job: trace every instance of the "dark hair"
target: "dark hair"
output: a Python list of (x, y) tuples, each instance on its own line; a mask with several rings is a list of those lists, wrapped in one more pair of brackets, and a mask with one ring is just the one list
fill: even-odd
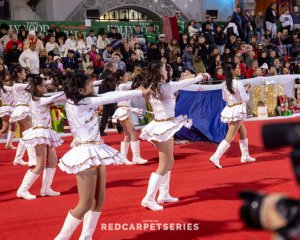
[(116, 85), (118, 85), (122, 83), (123, 83), (122, 79), (124, 76), (126, 72), (122, 70), (117, 70), (116, 72), (112, 74), (115, 79), (116, 83)]
[(235, 93), (233, 89), (232, 82), (233, 76), (231, 72), (233, 70), (237, 67), (237, 64), (233, 63), (229, 63), (226, 67), (225, 76), (226, 85), (228, 90), (231, 94), (235, 94)]
[(47, 72), (47, 70), (44, 74), (48, 79), (52, 79), (52, 81), (51, 85), (55, 86), (56, 89), (60, 89), (58, 88), (63, 85), (63, 81), (64, 77), (62, 72), (57, 69), (50, 69), (50, 72)]
[(166, 64), (167, 78), (166, 82), (170, 82), (172, 78), (171, 71), (173, 70), (171, 66), (172, 65)]
[(117, 73), (113, 73), (115, 74), (111, 74), (106, 77), (99, 86), (99, 92), (103, 93), (111, 91), (114, 91), (116, 89), (117, 83), (117, 79), (119, 76), (119, 74)]
[(5, 75), (1, 75), (0, 78), (0, 90), (1, 88), (4, 93), (7, 91), (4, 89), (3, 79), (4, 81), (5, 79)]
[(147, 68), (143, 68), (140, 73), (136, 74), (134, 77), (131, 87), (133, 89), (140, 88), (138, 87), (143, 86), (144, 88), (148, 88), (149, 86), (149, 85), (146, 80), (147, 78)]
[(19, 83), (18, 78), (19, 80), (18, 75), (18, 74), (22, 72), (24, 70), (26, 70), (24, 68), (20, 66), (16, 66), (14, 69), (14, 71), (12, 77), (12, 78), (14, 82)]
[(162, 76), (160, 71), (163, 66), (163, 63), (159, 60), (152, 60), (148, 65), (147, 71), (147, 75), (146, 82), (148, 86), (151, 86), (151, 90), (154, 92), (154, 96), (157, 98), (161, 95), (160, 91), (160, 87), (162, 83)]
[(45, 79), (43, 77), (37, 76), (33, 76), (35, 77), (30, 77), (29, 80), (30, 84), (28, 90), (30, 93), (32, 97), (33, 102), (34, 101), (37, 101), (39, 98), (43, 96), (39, 91), (38, 92), (37, 86), (41, 85)]
[(86, 75), (82, 73), (70, 73), (66, 75), (66, 79), (64, 79), (63, 84), (63, 90), (65, 93), (67, 98), (72, 100), (76, 104), (78, 104), (78, 102), (86, 97), (88, 97), (80, 94), (79, 91), (80, 88), (84, 88), (89, 81), (91, 81), (91, 79)]

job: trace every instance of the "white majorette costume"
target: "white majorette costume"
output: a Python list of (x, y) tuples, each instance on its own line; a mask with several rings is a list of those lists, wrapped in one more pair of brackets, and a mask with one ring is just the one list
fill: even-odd
[(248, 102), (249, 98), (249, 94), (246, 93), (244, 86), (242, 82), (243, 81), (235, 80), (235, 78), (232, 82), (232, 86), (235, 93), (236, 94), (231, 94), (228, 90), (225, 82), (222, 83), (222, 93), (223, 99), (227, 104), (227, 105), (223, 110), (221, 114), (221, 121), (225, 123), (242, 120), (246, 119), (247, 117), (246, 103)]
[[(181, 80), (183, 81), (164, 83), (160, 86), (161, 99), (157, 99), (152, 96), (150, 97), (149, 102), (153, 110), (154, 116), (154, 120), (143, 128), (140, 137), (145, 140), (151, 141), (164, 142), (172, 138), (174, 134), (184, 126), (190, 128), (192, 124), (192, 120), (182, 115), (175, 117), (175, 98), (174, 93), (181, 89), (198, 82), (202, 80), (203, 76), (197, 76), (196, 78)], [(169, 202), (177, 202), (178, 198), (171, 197), (169, 193), (170, 185), (170, 179), (171, 171), (169, 171), (164, 175), (162, 175), (152, 172), (148, 184), (147, 193), (140, 204), (144, 207), (147, 207), (154, 211), (163, 210), (162, 206), (158, 205), (155, 199), (157, 191), (159, 190), (159, 195), (158, 200), (160, 203)]]
[[(131, 106), (131, 102), (129, 99), (117, 103), (118, 107), (112, 117), (112, 121), (116, 123), (118, 120), (122, 121), (127, 119), (128, 118), (134, 113), (138, 115), (141, 115), (143, 110), (138, 108), (132, 108)], [(121, 84), (116, 87), (116, 91), (120, 91), (131, 90), (131, 82), (130, 84), (126, 83), (127, 84), (123, 83), (124, 84)]]
[[(13, 106), (14, 101), (13, 92), (13, 87), (11, 86), (3, 86), (4, 90), (0, 89), (0, 97), (2, 101), (2, 105), (0, 108), (0, 118), (6, 116), (10, 116), (12, 112), (14, 107)], [(15, 149), (15, 148), (12, 144), (15, 134), (16, 133), (12, 131), (10, 129), (8, 133), (7, 142), (5, 148), (10, 148)]]
[(15, 83), (13, 86), (14, 105), (14, 109), (12, 113), (10, 118), (10, 122), (15, 122), (23, 119), (30, 115), (29, 105), (30, 99), (30, 94), (27, 90), (27, 89), (29, 85), (28, 83)]
[(160, 88), (160, 92), (162, 93), (163, 99), (157, 99), (151, 95), (149, 102), (153, 110), (154, 120), (144, 127), (141, 132), (140, 138), (144, 140), (162, 142), (167, 141), (174, 136), (175, 133), (180, 130), (183, 126), (189, 128), (192, 126), (192, 120), (182, 115), (175, 117), (175, 102), (174, 93), (181, 89), (198, 82), (202, 80), (202, 76), (198, 76), (195, 78), (182, 80), (178, 82), (171, 82), (162, 84)]
[[(246, 105), (249, 99), (249, 95), (246, 91), (242, 81), (234, 79), (232, 82), (232, 88), (235, 93), (233, 94), (230, 93), (227, 88), (226, 82), (222, 82), (222, 94), (223, 100), (228, 104), (221, 113), (221, 122), (228, 123), (238, 121), (242, 121), (247, 118), (247, 114)], [(215, 153), (211, 156), (210, 161), (214, 163), (217, 168), (223, 168), (220, 164), (220, 160), (223, 155), (229, 148), (230, 144), (224, 139), (219, 145)], [(254, 162), (255, 158), (250, 157), (248, 147), (248, 138), (244, 139), (240, 139), (239, 142), (241, 153), (242, 153), (241, 160), (242, 163), (249, 162)]]
[(4, 90), (0, 89), (0, 97), (2, 101), (2, 105), (0, 108), (0, 117), (6, 116), (4, 115), (10, 116), (13, 110), (14, 97), (13, 94), (13, 87), (11, 86), (3, 86)]
[(87, 97), (81, 100), (78, 104), (74, 104), (71, 100), (68, 99), (66, 105), (66, 110), (72, 134), (75, 134), (74, 138), (76, 139), (76, 146), (70, 150), (60, 159), (59, 166), (61, 170), (71, 174), (75, 174), (95, 166), (103, 165), (118, 164), (124, 160), (124, 155), (120, 154), (117, 150), (103, 143), (99, 132), (98, 115), (96, 110), (98, 106), (112, 103), (125, 100), (125, 99), (142, 96), (142, 91), (136, 90), (126, 92), (111, 92), (91, 97)]
[(22, 141), (27, 148), (28, 145), (35, 146), (45, 144), (51, 147), (56, 147), (60, 146), (63, 142), (60, 137), (52, 128), (50, 110), (50, 104), (61, 102), (66, 100), (65, 94), (62, 92), (58, 93), (55, 93), (51, 96), (40, 97), (37, 101), (31, 100), (30, 105), (30, 109), (32, 117), (32, 123), (33, 127), (23, 132), (23, 136)]
[[(33, 127), (23, 132), (23, 137), (20, 142), (26, 147), (33, 147), (44, 144), (53, 147), (57, 147), (61, 145), (63, 141), (61, 140), (59, 136), (52, 128), (51, 121), (50, 108), (50, 104), (65, 101), (66, 99), (64, 92), (60, 92), (50, 96), (41, 97), (36, 101), (31, 100), (30, 105), (30, 109), (32, 113), (32, 119)], [(25, 175), (23, 179), (22, 183), (17, 192), (17, 196), (29, 200), (35, 199), (37, 197), (30, 194), (28, 190), (37, 179), (38, 179), (39, 175), (35, 174), (29, 169)], [(41, 196), (57, 196), (61, 193), (56, 192), (51, 189), (51, 185), (55, 174), (56, 168), (44, 168), (42, 187), (40, 193)]]
[[(16, 122), (26, 118), (27, 116), (31, 117), (29, 106), (31, 95), (27, 90), (28, 86), (29, 88), (29, 83), (14, 83), (13, 87), (14, 105), (14, 109), (10, 117), (10, 122)], [(27, 163), (22, 160), (22, 158), (26, 150), (26, 148), (20, 141), (18, 145), (18, 146), (14, 160), (14, 165), (27, 165)], [(28, 164), (28, 165), (32, 166), (36, 164), (36, 159), (35, 150), (33, 146), (29, 146), (27, 149), (29, 159)]]
[[(132, 114), (142, 115), (143, 110), (138, 108), (132, 108), (130, 99), (124, 101), (118, 102), (118, 107), (113, 116), (112, 117), (112, 121), (115, 122), (119, 121), (123, 121), (130, 118)], [(133, 156), (132, 162), (131, 162), (126, 158), (124, 162), (124, 164), (128, 165), (137, 164), (146, 164), (148, 161), (140, 157), (140, 141), (131, 141), (130, 143)], [(129, 147), (129, 142), (122, 141), (120, 146), (121, 150), (120, 150), (123, 155), (127, 156), (128, 151)], [(120, 91), (129, 90), (131, 89), (131, 83), (124, 83), (117, 86), (116, 91)]]

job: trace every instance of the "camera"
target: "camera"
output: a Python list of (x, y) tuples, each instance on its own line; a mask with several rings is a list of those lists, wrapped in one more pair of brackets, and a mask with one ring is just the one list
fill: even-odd
[[(240, 217), (248, 227), (255, 229), (262, 229), (270, 231), (274, 233), (274, 239), (279, 240), (300, 240), (300, 200), (290, 198), (282, 194), (277, 193), (265, 194), (260, 192), (242, 191), (240, 194), (241, 199), (243, 200), (243, 204), (240, 210)], [(293, 167), (298, 184), (300, 183), (300, 123), (283, 123), (281, 124), (270, 124), (263, 126), (262, 133), (265, 147), (270, 148), (276, 148), (286, 146), (292, 146), (293, 150), (291, 154), (291, 158)]]

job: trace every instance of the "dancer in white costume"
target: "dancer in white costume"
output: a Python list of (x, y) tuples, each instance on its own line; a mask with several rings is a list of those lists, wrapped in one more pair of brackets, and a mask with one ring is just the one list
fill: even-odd
[[(118, 107), (112, 117), (112, 121), (115, 122), (119, 121), (123, 129), (124, 133), (124, 139), (121, 143), (121, 153), (126, 156), (126, 158), (123, 163), (127, 165), (138, 164), (145, 164), (149, 162), (140, 156), (140, 142), (138, 139), (137, 133), (131, 120), (131, 115), (133, 114), (142, 115), (142, 109), (136, 108), (131, 107), (130, 100), (126, 100), (118, 103)], [(116, 91), (132, 90), (131, 83), (128, 83), (129, 76), (125, 72), (118, 70), (113, 76), (117, 82)], [(133, 157), (132, 162), (127, 159), (127, 155), (129, 146), (130, 145)]]
[[(151, 105), (154, 115), (154, 120), (143, 128), (140, 137), (145, 140), (152, 142), (156, 145), (159, 153), (159, 165), (156, 171), (151, 174), (148, 185), (147, 194), (142, 200), (141, 205), (155, 211), (164, 209), (159, 203), (172, 202), (177, 202), (178, 198), (171, 197), (169, 193), (170, 179), (171, 171), (174, 164), (173, 147), (174, 143), (173, 136), (180, 128), (185, 127), (190, 128), (193, 122), (185, 116), (182, 115), (175, 117), (175, 100), (174, 93), (192, 84), (194, 84), (204, 79), (201, 75), (191, 79), (187, 79), (177, 82), (169, 82), (167, 75), (166, 66), (159, 61), (153, 61), (148, 64), (148, 71), (146, 81), (142, 84), (144, 87), (151, 86), (151, 90), (155, 93), (148, 100)], [(155, 200), (158, 189), (159, 191), (158, 203)]]
[(9, 122), (10, 116), (13, 110), (13, 103), (14, 99), (13, 96), (13, 92), (12, 81), (10, 76), (8, 72), (1, 77), (0, 82), (0, 96), (2, 103), (1, 107), (0, 108), (0, 116), (2, 119), (2, 128), (0, 131), (0, 139), (2, 136), (2, 134), (8, 132), (7, 143), (6, 141), (5, 149), (15, 149), (17, 148), (13, 146), (12, 142), (14, 138), (17, 127), (16, 123), (11, 123)]
[[(29, 86), (29, 83), (24, 83), (26, 79), (26, 73), (24, 68), (20, 67), (15, 67), (13, 76), (14, 82), (13, 88), (14, 104), (14, 109), (11, 115), (10, 120), (11, 123), (16, 122), (19, 124), (22, 133), (32, 127), (31, 116), (29, 108), (30, 94), (28, 90)], [(27, 151), (29, 159), (28, 163), (24, 162), (22, 158), (27, 148), (20, 142), (19, 142), (16, 153), (16, 155), (13, 161), (14, 165), (27, 165), (33, 166), (36, 162), (36, 158), (35, 151), (33, 146), (28, 146)]]
[(241, 71), (238, 65), (232, 63), (227, 66), (227, 73), (226, 80), (222, 84), (222, 90), (223, 100), (226, 101), (227, 105), (224, 109), (221, 114), (221, 122), (228, 123), (229, 127), (226, 137), (219, 145), (215, 153), (211, 156), (210, 161), (214, 163), (217, 168), (222, 168), (220, 161), (222, 156), (230, 146), (230, 144), (234, 138), (237, 132), (239, 132), (240, 138), (239, 142), (241, 153), (242, 153), (241, 160), (242, 163), (249, 162), (254, 162), (255, 158), (250, 157), (248, 147), (248, 140), (246, 134), (246, 129), (242, 121), (247, 118), (246, 104), (249, 99), (249, 91), (251, 86), (249, 84), (244, 88), (242, 81), (236, 80), (240, 75)]
[[(59, 136), (52, 128), (50, 110), (51, 104), (67, 100), (66, 99), (64, 92), (57, 93), (51, 96), (44, 96), (47, 92), (46, 80), (41, 77), (33, 77), (31, 81), (30, 89), (32, 97), (30, 104), (32, 115), (32, 119), (33, 127), (24, 132), (22, 140), (24, 146), (33, 146), (35, 149), (37, 162), (35, 167), (27, 171), (23, 179), (22, 183), (17, 192), (17, 196), (29, 200), (35, 199), (37, 197), (29, 193), (29, 189), (39, 176), (44, 169), (42, 187), (40, 193), (41, 196), (57, 196), (61, 194), (52, 190), (51, 186), (55, 173), (58, 160), (56, 153), (55, 148), (61, 145), (63, 141), (61, 140)], [(48, 166), (46, 167), (46, 162), (48, 159)]]
[(79, 196), (79, 201), (76, 207), (69, 212), (62, 228), (55, 240), (61, 240), (70, 239), (74, 231), (84, 218), (82, 232), (79, 240), (91, 239), (96, 227), (101, 211), (104, 199), (106, 182), (106, 165), (117, 164), (121, 163), (125, 156), (114, 149), (103, 143), (99, 131), (97, 107), (101, 105), (113, 103), (148, 94), (150, 90), (140, 90), (111, 92), (100, 95), (94, 95), (94, 91), (92, 82), (85, 74), (77, 73), (65, 81), (64, 90), (68, 99), (66, 105), (66, 110), (71, 130), (77, 129), (71, 132), (76, 135), (77, 146), (74, 147), (63, 156), (60, 160), (59, 166), (61, 170), (71, 174), (76, 174), (77, 184)]

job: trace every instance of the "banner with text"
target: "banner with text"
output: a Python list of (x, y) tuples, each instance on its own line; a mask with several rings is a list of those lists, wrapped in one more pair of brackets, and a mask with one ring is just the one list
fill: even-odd
[(66, 22), (44, 21), (22, 21), (18, 20), (12, 21), (6, 21), (0, 20), (0, 24), (6, 23), (13, 29), (18, 32), (19, 27), (23, 25), (27, 31), (34, 30), (43, 34), (46, 35), (49, 29), (53, 29), (58, 26), (62, 32), (63, 30), (67, 35), (72, 31), (76, 37), (77, 32), (81, 31), (86, 35), (88, 34), (89, 30), (93, 29), (97, 34), (100, 28), (104, 28), (108, 32), (111, 26), (116, 26), (120, 34), (127, 36), (132, 34), (134, 29), (136, 25), (140, 25), (142, 30), (145, 34), (148, 30), (148, 26), (151, 24), (154, 25), (154, 29), (157, 33), (162, 31), (162, 22), (92, 22), (90, 27), (86, 26), (84, 22)]

